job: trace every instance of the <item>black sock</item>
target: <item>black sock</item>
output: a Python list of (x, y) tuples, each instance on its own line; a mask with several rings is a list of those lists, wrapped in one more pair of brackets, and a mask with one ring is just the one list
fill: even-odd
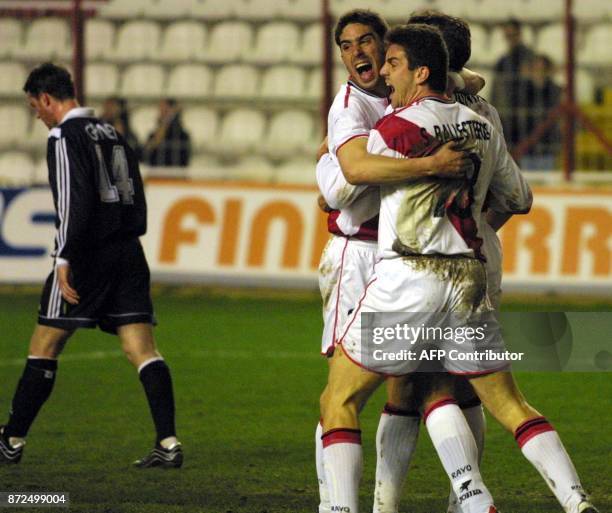
[(155, 360), (141, 369), (139, 375), (145, 391), (157, 433), (157, 442), (158, 442), (168, 437), (176, 435), (175, 426), (175, 408), (171, 375), (169, 368), (163, 360)]
[(57, 360), (51, 359), (28, 358), (21, 378), (18, 383), (16, 391), (13, 398), (11, 411), (8, 423), (5, 428), (4, 437), (25, 437), (41, 408), (51, 394), (55, 381), (57, 366)]

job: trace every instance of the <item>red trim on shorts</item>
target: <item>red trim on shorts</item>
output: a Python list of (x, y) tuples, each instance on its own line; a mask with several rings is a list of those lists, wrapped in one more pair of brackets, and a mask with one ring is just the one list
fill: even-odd
[(325, 448), (331, 445), (339, 443), (349, 443), (361, 445), (361, 432), (359, 429), (337, 428), (338, 429), (333, 429), (324, 433), (321, 438), (324, 449)]
[(336, 344), (337, 340), (336, 333), (338, 322), (338, 318), (339, 314), (338, 310), (340, 302), (340, 297), (344, 264), (346, 250), (350, 239), (346, 238), (344, 247), (342, 251), (340, 268), (340, 272), (338, 280), (337, 288), (337, 292), (334, 323), (332, 335), (332, 349)]
[(542, 433), (551, 431), (555, 431), (552, 425), (547, 420), (545, 417), (536, 417), (525, 422), (517, 428), (514, 434), (516, 441), (521, 449), (529, 440)]
[(354, 238), (359, 240), (377, 242), (378, 236), (379, 215), (378, 214), (360, 225), (357, 233), (351, 235), (345, 234), (337, 224), (337, 220), (341, 212), (340, 210), (334, 209), (328, 215), (327, 221), (328, 231), (330, 233), (337, 236)]
[(426, 423), (429, 416), (433, 411), (441, 407), (449, 405), (457, 405), (456, 400), (452, 397), (449, 396), (434, 403), (424, 412), (423, 417), (423, 422)]
[(342, 344), (344, 338), (354, 321), (361, 307), (366, 295), (368, 289), (378, 278), (374, 278), (367, 284), (355, 310), (351, 319), (347, 324), (347, 326), (341, 338), (339, 339), (338, 344)]
[(415, 410), (409, 410), (397, 408), (390, 404), (391, 403), (386, 403), (383, 408), (382, 413), (387, 415), (407, 417), (413, 417), (420, 418), (420, 413)]

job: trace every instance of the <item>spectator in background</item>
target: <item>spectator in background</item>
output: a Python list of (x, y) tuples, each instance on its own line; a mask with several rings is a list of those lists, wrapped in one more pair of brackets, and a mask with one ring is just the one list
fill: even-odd
[(517, 19), (510, 19), (503, 26), (504, 36), (509, 47), (508, 52), (497, 61), (494, 68), (495, 74), (492, 86), (492, 103), (498, 108), (503, 124), (505, 137), (510, 150), (514, 148), (518, 142), (528, 135), (526, 104), (528, 84), (525, 75), (534, 56), (533, 51), (522, 42), (522, 25)]
[[(561, 87), (553, 81), (554, 65), (551, 59), (545, 55), (535, 55), (530, 68), (530, 76), (527, 82), (527, 122), (528, 134), (531, 134), (536, 127), (546, 119), (550, 111), (559, 105), (561, 101)], [(558, 123), (555, 123), (539, 140), (535, 145), (530, 148), (521, 160), (521, 166), (527, 170), (552, 170), (555, 166), (555, 158), (560, 148), (561, 135)]]
[(190, 136), (184, 129), (181, 123), (180, 114), (180, 109), (175, 99), (170, 98), (165, 98), (160, 101), (159, 106), (159, 111), (158, 124), (154, 131), (152, 132), (143, 148), (142, 158), (145, 163), (151, 166), (175, 166), (184, 167), (188, 166), (191, 155), (191, 151)]
[(105, 99), (102, 106), (102, 111), (100, 119), (111, 124), (125, 139), (128, 144), (135, 152), (140, 159), (141, 148), (137, 138), (130, 126), (128, 109), (126, 99), (115, 96), (112, 96)]

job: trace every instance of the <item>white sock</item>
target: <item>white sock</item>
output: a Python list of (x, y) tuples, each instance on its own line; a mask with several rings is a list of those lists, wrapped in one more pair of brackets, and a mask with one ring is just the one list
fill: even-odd
[(323, 448), (323, 444), (321, 438), (323, 431), (321, 422), (319, 422), (316, 429), (315, 436), (316, 469), (319, 488), (320, 503), (318, 509), (318, 513), (331, 513), (328, 488), (325, 476), (324, 462), (323, 457), (324, 453)]
[(429, 434), (434, 446), (451, 482), (453, 490), (459, 499), (459, 505), (463, 513), (489, 513), (489, 508), (494, 505), (492, 497), (483, 482), (479, 471), (477, 447), (466, 420), (460, 409), (452, 399), (446, 399), (437, 402), (429, 408), (424, 417)]
[(162, 447), (166, 449), (171, 449), (179, 443), (177, 438), (174, 436), (169, 437), (165, 438), (159, 442)]
[(403, 485), (413, 453), (417, 443), (420, 424), (420, 415), (407, 415), (403, 412), (394, 411), (386, 404), (385, 409), (381, 415), (376, 436), (377, 460), (373, 513), (397, 513)]
[(324, 435), (323, 440), (324, 466), (329, 493), (331, 511), (345, 513), (358, 513), (359, 482), (361, 478), (363, 461), (360, 431), (351, 429), (337, 429)]
[(576, 513), (579, 502), (587, 499), (574, 466), (565, 449), (557, 433), (544, 417), (537, 417), (524, 423), (515, 431), (515, 437), (524, 455), (540, 473), (559, 502), (567, 513)]
[[(478, 462), (480, 467), (484, 450), (486, 426), (486, 420), (483, 408), (481, 404), (466, 408), (461, 408), (462, 413), (464, 415), (475, 440), (478, 452)], [(458, 505), (457, 497), (451, 487), (449, 495), (449, 505), (447, 513), (458, 513), (461, 511)]]

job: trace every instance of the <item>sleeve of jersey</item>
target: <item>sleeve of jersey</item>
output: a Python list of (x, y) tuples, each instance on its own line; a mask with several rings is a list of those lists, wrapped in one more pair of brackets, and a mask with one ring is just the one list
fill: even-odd
[(356, 198), (360, 196), (367, 186), (356, 186), (347, 182), (337, 161), (327, 152), (318, 162), (316, 168), (316, 176), (319, 189), (327, 204), (334, 209), (343, 209), (351, 205)]
[(333, 119), (329, 120), (333, 123), (333, 130), (330, 130), (331, 137), (328, 141), (329, 151), (335, 155), (342, 146), (351, 140), (358, 137), (367, 137), (371, 126), (368, 126), (367, 118), (356, 101), (350, 101), (347, 107), (333, 113)]
[(93, 193), (94, 185), (89, 178), (88, 169), (74, 150), (69, 139), (63, 137), (55, 141), (57, 200), (57, 205), (59, 225), (56, 237), (56, 257), (62, 258), (70, 262), (80, 255), (87, 239), (87, 226), (94, 204), (95, 197)]
[(496, 130), (492, 130), (492, 144), (491, 144), (496, 162), (490, 185), (491, 198), (490, 196), (489, 206), (492, 210), (503, 213), (522, 214), (530, 211), (533, 199), (531, 190), (527, 182), (523, 176), (518, 166), (507, 150), (503, 137)]

